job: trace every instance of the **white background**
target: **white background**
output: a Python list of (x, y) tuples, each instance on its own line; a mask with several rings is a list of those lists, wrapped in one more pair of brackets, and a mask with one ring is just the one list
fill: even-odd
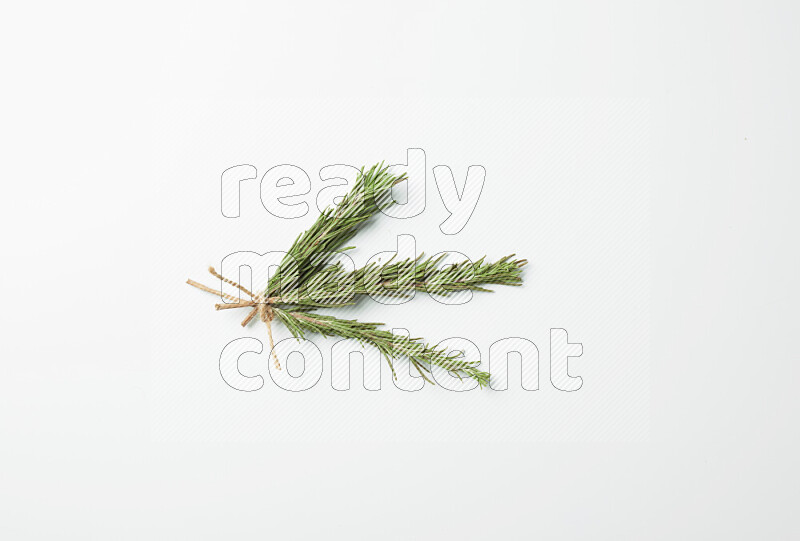
[[(127, 8), (80, 4), (8, 8), (0, 22), (3, 62), (4, 266), (3, 367), (0, 383), (0, 532), (4, 538), (225, 538), (229, 537), (552, 538), (796, 538), (797, 476), (796, 368), (790, 344), (796, 321), (798, 260), (792, 211), (798, 139), (796, 7), (787, 3), (699, 3), (405, 4), (389, 8), (366, 3), (258, 6), (138, 5)], [(569, 395), (551, 389), (543, 369), (540, 392), (454, 393), (428, 388), (407, 403), (456, 412), (455, 395), (470, 415), (507, 413), (493, 400), (526, 401), (525, 417), (541, 423), (590, 418), (607, 406), (607, 425), (592, 430), (507, 432), (483, 418), (472, 428), (461, 419), (388, 427), (379, 422), (401, 416), (379, 410), (403, 396), (390, 387), (371, 395), (359, 387), (338, 395), (327, 386), (281, 400), (271, 383), (249, 396), (227, 389), (228, 410), (248, 410), (233, 423), (210, 405), (223, 390), (219, 375), (205, 379), (223, 335), (238, 336), (237, 319), (211, 310), (212, 299), (180, 283), (201, 274), (240, 233), (219, 228), (217, 186), (222, 168), (250, 162), (262, 173), (276, 163), (296, 163), (314, 176), (322, 165), (386, 159), (399, 164), (410, 145), (426, 149), (430, 165), (448, 164), (459, 179), (473, 162), (487, 167), (487, 185), (472, 222), (452, 240), (434, 230), (446, 214), (429, 186), (430, 210), (413, 230), (421, 249), (453, 249), (496, 257), (515, 250), (532, 260), (523, 289), (477, 296), (462, 310), (446, 306), (449, 329), (418, 318), (414, 305), (435, 309), (430, 300), (368, 310), (380, 320), (407, 324), (414, 334), (452, 335), (465, 314), (549, 298), (543, 286), (554, 267), (577, 261), (565, 246), (561, 258), (542, 229), (506, 237), (493, 232), (511, 227), (497, 208), (519, 217), (519, 226), (573, 225), (572, 242), (591, 243), (595, 225), (623, 224), (634, 215), (619, 198), (599, 200), (610, 212), (570, 222), (537, 197), (536, 183), (552, 188), (547, 195), (566, 207), (560, 187), (572, 180), (580, 207), (592, 178), (624, 188), (646, 178), (650, 209), (637, 217), (650, 227), (636, 251), (648, 272), (633, 285), (648, 285), (649, 351), (639, 378), (611, 379), (603, 367), (613, 367), (602, 329), (626, 323), (619, 313), (598, 317), (601, 294), (532, 306), (530, 331), (518, 311), (468, 331), (482, 350), (514, 325), (541, 346), (549, 326), (565, 326), (586, 351), (575, 366), (586, 388)], [(358, 425), (327, 426), (308, 437), (284, 428), (306, 415), (316, 424), (334, 411), (373, 406), (368, 425), (380, 433), (356, 435)], [(249, 250), (275, 227), (295, 231), (308, 221), (264, 220), (265, 231), (241, 235)], [(164, 362), (189, 368), (173, 394), (163, 393)], [(553, 287), (591, 287), (589, 270), (552, 280)], [(389, 248), (399, 225), (371, 237), (375, 251)], [(616, 106), (614, 129), (600, 130), (601, 110)], [(642, 394), (613, 394), (618, 383), (646, 387)], [(628, 409), (607, 405), (625, 395), (637, 398)], [(564, 394), (583, 406), (565, 417)], [(192, 342), (166, 357), (161, 346)], [(625, 245), (609, 240), (610, 254), (623, 254)], [(524, 421), (517, 409), (498, 424)], [(636, 422), (631, 432), (620, 429), (627, 415)], [(620, 260), (608, 257), (609, 278)], [(520, 179), (533, 184), (515, 196)], [(561, 118), (564, 139), (553, 136)]]

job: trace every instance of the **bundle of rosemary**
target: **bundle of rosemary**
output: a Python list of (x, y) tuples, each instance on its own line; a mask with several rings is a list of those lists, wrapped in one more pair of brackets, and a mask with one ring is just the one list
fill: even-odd
[(463, 290), (491, 291), (480, 286), (491, 284), (518, 285), (522, 284), (521, 271), (527, 260), (512, 260), (513, 254), (492, 263), (485, 262), (485, 256), (474, 263), (466, 261), (438, 268), (443, 256), (411, 259), (379, 265), (375, 263), (347, 272), (339, 262), (333, 262), (334, 255), (355, 247), (344, 245), (373, 214), (392, 205), (391, 187), (407, 179), (405, 175), (393, 176), (381, 162), (366, 171), (362, 168), (352, 189), (339, 204), (324, 211), (310, 229), (299, 235), (262, 293), (255, 294), (235, 282), (220, 275), (211, 267), (208, 272), (249, 296), (250, 300), (244, 300), (189, 280), (190, 285), (219, 296), (230, 303), (217, 304), (216, 309), (249, 308), (250, 312), (242, 323), (244, 327), (258, 315), (266, 325), (276, 367), (280, 370), (280, 363), (275, 352), (271, 323), (277, 317), (299, 341), (308, 332), (354, 339), (374, 346), (384, 355), (395, 377), (393, 359), (404, 355), (427, 382), (433, 383), (426, 375), (434, 364), (459, 378), (468, 377), (475, 379), (481, 387), (489, 382), (489, 374), (478, 369), (479, 362), (466, 361), (462, 352), (448, 352), (444, 349), (426, 344), (422, 339), (396, 335), (379, 327), (383, 324), (342, 319), (318, 313), (319, 308), (352, 305), (357, 297), (367, 294), (405, 295), (414, 290), (446, 295)]

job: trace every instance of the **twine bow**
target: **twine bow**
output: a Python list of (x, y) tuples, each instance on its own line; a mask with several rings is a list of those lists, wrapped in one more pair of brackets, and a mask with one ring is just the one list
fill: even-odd
[(215, 294), (226, 300), (234, 301), (230, 303), (223, 303), (214, 305), (217, 310), (252, 307), (252, 309), (248, 315), (240, 324), (244, 327), (258, 314), (261, 320), (266, 324), (271, 351), (273, 356), (276, 369), (281, 370), (281, 366), (275, 351), (275, 347), (271, 327), (271, 322), (274, 317), (274, 313), (271, 305), (281, 300), (280, 297), (265, 297), (262, 295), (257, 295), (235, 282), (224, 277), (215, 271), (214, 267), (209, 267), (209, 271), (212, 275), (226, 283), (235, 287), (250, 296), (251, 301), (244, 301), (239, 297), (235, 297), (201, 284), (190, 279), (187, 280), (187, 284), (207, 292)]

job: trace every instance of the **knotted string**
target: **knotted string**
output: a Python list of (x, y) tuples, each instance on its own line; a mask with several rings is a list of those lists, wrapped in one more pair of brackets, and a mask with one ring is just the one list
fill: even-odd
[(248, 315), (241, 323), (244, 328), (254, 317), (258, 313), (262, 322), (266, 324), (271, 351), (273, 356), (276, 369), (281, 370), (281, 366), (275, 351), (275, 347), (271, 327), (271, 322), (274, 318), (274, 312), (271, 305), (281, 300), (279, 297), (265, 297), (261, 295), (256, 295), (237, 283), (224, 277), (215, 271), (213, 267), (208, 267), (210, 273), (224, 282), (237, 288), (251, 297), (252, 301), (243, 301), (239, 298), (233, 296), (203, 285), (190, 279), (187, 280), (187, 284), (207, 292), (215, 294), (226, 300), (232, 301), (231, 303), (215, 304), (217, 310), (248, 307), (252, 307), (251, 311)]
[(275, 347), (270, 323), (274, 316), (272, 308), (270, 304), (265, 302), (259, 302), (257, 308), (260, 315), (260, 319), (266, 324), (270, 346), (274, 359), (276, 369), (280, 370), (281, 368), (278, 358), (275, 352)]

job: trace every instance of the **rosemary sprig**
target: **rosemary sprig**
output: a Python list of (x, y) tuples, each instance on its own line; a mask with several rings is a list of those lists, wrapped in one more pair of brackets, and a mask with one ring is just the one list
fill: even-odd
[(283, 322), (296, 338), (305, 338), (305, 331), (317, 333), (327, 336), (337, 336), (359, 340), (362, 344), (367, 343), (373, 345), (383, 354), (391, 368), (394, 378), (396, 375), (392, 360), (399, 355), (406, 356), (424, 379), (429, 382), (434, 383), (424, 374), (430, 371), (430, 365), (436, 365), (446, 370), (460, 379), (462, 375), (476, 379), (481, 386), (488, 384), (489, 374), (478, 369), (478, 363), (464, 360), (463, 352), (448, 352), (444, 349), (430, 346), (422, 342), (422, 338), (411, 338), (379, 329), (382, 323), (364, 322), (336, 318), (332, 316), (313, 313), (309, 311), (289, 311), (276, 308), (275, 312), (278, 318)]
[(521, 271), (527, 260), (510, 260), (515, 254), (504, 257), (493, 263), (485, 263), (485, 256), (475, 262), (465, 261), (446, 265), (441, 269), (439, 265), (446, 254), (442, 254), (435, 258), (429, 257), (423, 260), (424, 254), (416, 258), (395, 263), (389, 262), (381, 266), (373, 263), (351, 272), (344, 272), (339, 263), (321, 269), (303, 285), (301, 296), (297, 298), (296, 303), (313, 306), (341, 306), (351, 304), (355, 295), (367, 295), (406, 296), (413, 290), (443, 295), (465, 290), (492, 291), (480, 286), (493, 284), (517, 286), (522, 284)]
[[(466, 361), (462, 352), (451, 352), (425, 343), (422, 339), (400, 336), (379, 328), (383, 324), (341, 319), (315, 312), (318, 308), (351, 305), (358, 296), (370, 294), (404, 296), (415, 290), (446, 296), (461, 290), (491, 291), (482, 286), (493, 284), (518, 286), (522, 283), (521, 272), (527, 261), (523, 259), (512, 260), (513, 254), (492, 263), (485, 262), (485, 256), (475, 262), (465, 261), (441, 266), (444, 256), (409, 259), (397, 262), (390, 261), (382, 265), (373, 263), (347, 273), (340, 263), (331, 263), (334, 253), (349, 250), (352, 246), (343, 247), (375, 212), (394, 204), (389, 194), (393, 186), (406, 179), (405, 175), (393, 176), (381, 162), (368, 170), (361, 169), (355, 185), (337, 206), (325, 210), (308, 230), (298, 236), (261, 295), (257, 295), (210, 269), (214, 276), (236, 287), (251, 297), (250, 301), (216, 305), (217, 309), (248, 307), (252, 310), (242, 324), (247, 325), (258, 312), (267, 326), (276, 366), (280, 367), (273, 345), (270, 322), (276, 317), (283, 322), (295, 338), (302, 339), (308, 332), (355, 339), (364, 344), (371, 344), (383, 354), (396, 377), (393, 362), (398, 356), (405, 356), (427, 382), (434, 383), (426, 376), (433, 366), (438, 366), (459, 378), (466, 377), (475, 379), (481, 387), (489, 382), (489, 374), (478, 369), (479, 362)], [(189, 280), (190, 285), (235, 301), (233, 297)]]
[(293, 244), (264, 292), (264, 296), (272, 296), (279, 292), (287, 297), (313, 274), (325, 266), (327, 259), (314, 256), (345, 251), (355, 247), (341, 247), (357, 233), (358, 228), (378, 210), (387, 208), (394, 203), (388, 196), (392, 187), (407, 178), (405, 175), (397, 176), (391, 175), (381, 162), (366, 171), (362, 168), (352, 189), (336, 207), (326, 209), (318, 218), (310, 229), (298, 236)]

